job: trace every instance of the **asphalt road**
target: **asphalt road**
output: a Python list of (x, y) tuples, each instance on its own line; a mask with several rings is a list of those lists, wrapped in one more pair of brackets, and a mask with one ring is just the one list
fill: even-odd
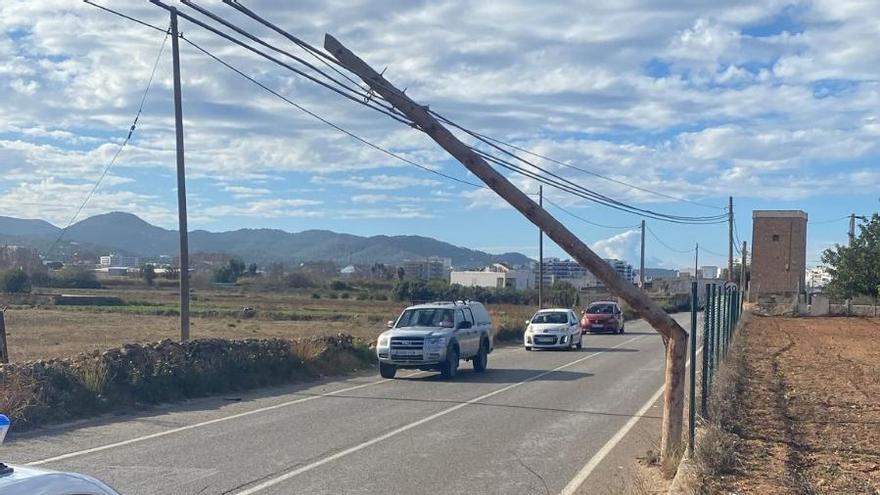
[[(373, 372), (340, 380), (261, 390), (251, 394), (206, 399), (155, 409), (148, 412), (65, 425), (11, 438), (0, 449), (2, 461), (84, 473), (98, 477), (125, 494), (180, 494), (403, 493), (407, 494), (512, 493), (603, 493), (624, 491), (631, 486), (629, 470), (636, 456), (657, 445), (662, 404), (657, 399), (662, 386), (663, 346), (660, 337), (642, 321), (631, 321), (623, 335), (586, 335), (583, 351), (525, 351), (520, 347), (499, 348), (490, 356), (488, 372), (477, 374), (465, 362), (458, 379), (446, 382), (433, 373), (401, 371), (396, 380), (382, 380)], [(675, 318), (687, 329), (689, 315), (681, 312)]]

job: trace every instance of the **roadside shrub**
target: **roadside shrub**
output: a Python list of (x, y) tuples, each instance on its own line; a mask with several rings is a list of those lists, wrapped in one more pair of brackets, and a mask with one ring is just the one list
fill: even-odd
[(31, 280), (27, 273), (20, 269), (12, 269), (0, 273), (0, 291), (8, 293), (29, 293), (31, 290)]
[(50, 280), (51, 286), (59, 288), (77, 288), (88, 289), (101, 288), (101, 285), (96, 276), (93, 270), (85, 267), (77, 266), (68, 266), (54, 274), (50, 275)]
[(716, 423), (710, 423), (703, 429), (699, 439), (695, 446), (694, 453), (695, 460), (698, 470), (703, 476), (714, 477), (731, 473), (736, 469), (737, 463), (735, 452), (735, 436), (726, 432)]
[(228, 340), (218, 339), (197, 340), (183, 343), (166, 340), (151, 344), (130, 344), (101, 353), (97, 351), (68, 359), (58, 359), (0, 365), (0, 409), (8, 414), (21, 425), (62, 421), (142, 404), (151, 404), (288, 382), (297, 378), (345, 372), (364, 367), (373, 362), (374, 358), (367, 345), (347, 335), (294, 340), (267, 339)]
[(503, 318), (498, 325), (494, 337), (496, 342), (522, 342), (525, 329), (524, 321), (516, 320), (512, 318)]
[(312, 293), (311, 296), (312, 299), (321, 299), (321, 294), (317, 293)]
[(333, 292), (332, 292), (327, 296), (331, 299), (338, 299), (339, 297), (337, 293)]
[(348, 292), (344, 292), (340, 294), (340, 298), (343, 299), (348, 299), (350, 298), (350, 294)]
[(343, 291), (352, 289), (351, 285), (346, 282), (342, 280), (333, 280), (329, 285), (330, 289), (337, 291)]

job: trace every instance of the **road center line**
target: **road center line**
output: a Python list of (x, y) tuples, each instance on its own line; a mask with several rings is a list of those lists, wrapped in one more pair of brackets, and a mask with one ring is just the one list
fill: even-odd
[(601, 354), (611, 349), (615, 349), (640, 339), (645, 336), (638, 336), (620, 343), (606, 350), (596, 352), (548, 371), (534, 375), (524, 380), (512, 384), (443, 410), (426, 417), (390, 431), (384, 434), (295, 469), (279, 476), (267, 480), (250, 488), (237, 492), (236, 495), (251, 495), (321, 466), (351, 454), (446, 415), (470, 405), (520, 386), (574, 365)]
[[(587, 463), (565, 487), (560, 493), (560, 495), (574, 495), (594, 470), (601, 462), (628, 433), (635, 425), (647, 412), (654, 403), (659, 399), (665, 388), (665, 385), (660, 387), (642, 407), (602, 446), (590, 459)], [(699, 355), (702, 351), (702, 345), (695, 354)], [(689, 358), (686, 367), (690, 364)]]

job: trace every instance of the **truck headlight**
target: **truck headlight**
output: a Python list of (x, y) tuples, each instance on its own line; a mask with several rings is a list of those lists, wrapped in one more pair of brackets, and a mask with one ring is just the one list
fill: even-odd
[(380, 336), (378, 340), (377, 348), (378, 347), (387, 347), (389, 342), (389, 337), (385, 336)]
[(425, 338), (425, 346), (437, 347), (441, 347), (446, 345), (446, 338), (443, 336), (430, 336)]

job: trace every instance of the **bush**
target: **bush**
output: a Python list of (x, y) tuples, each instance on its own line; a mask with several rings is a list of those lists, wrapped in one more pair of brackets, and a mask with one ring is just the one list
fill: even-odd
[(344, 281), (340, 280), (334, 280), (329, 284), (330, 289), (338, 291), (343, 291), (352, 289), (351, 285)]
[(15, 269), (13, 270), (8, 270), (0, 273), (0, 291), (8, 293), (29, 293), (31, 290), (31, 279), (22, 269)]
[(347, 292), (342, 292), (340, 296), (341, 299), (348, 299), (350, 298), (350, 294)]
[(60, 288), (71, 288), (90, 289), (101, 288), (101, 285), (96, 276), (94, 271), (88, 268), (79, 266), (67, 266), (55, 275), (50, 277), (50, 281), (52, 286)]
[(321, 294), (317, 293), (312, 293), (311, 296), (312, 299), (321, 299)]
[(299, 378), (351, 371), (369, 365), (375, 357), (365, 344), (341, 333), (335, 337), (325, 337), (297, 340), (263, 339), (233, 340), (211, 339), (180, 343), (169, 340), (151, 344), (131, 344), (101, 353), (82, 354), (74, 358), (6, 364), (0, 368), (0, 410), (8, 414), (19, 427), (72, 419), (138, 405), (171, 401), (211, 394), (283, 383)]

